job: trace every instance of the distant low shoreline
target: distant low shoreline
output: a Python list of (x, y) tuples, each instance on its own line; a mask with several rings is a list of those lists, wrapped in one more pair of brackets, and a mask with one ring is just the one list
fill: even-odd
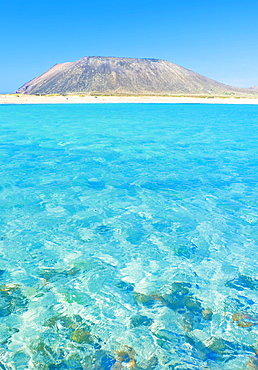
[(170, 103), (174, 104), (187, 103), (187, 104), (191, 103), (196, 104), (196, 103), (211, 104), (258, 104), (258, 96), (250, 97), (230, 97), (220, 96), (222, 97), (214, 96), (153, 96), (127, 96), (97, 95), (93, 96), (80, 94), (81, 95), (41, 95), (43, 96), (35, 95), (13, 94), (0, 94), (0, 104), (77, 104), (100, 103)]

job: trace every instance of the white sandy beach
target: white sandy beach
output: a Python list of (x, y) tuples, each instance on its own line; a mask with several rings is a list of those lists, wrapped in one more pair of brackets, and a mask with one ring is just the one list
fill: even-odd
[(43, 96), (15, 94), (0, 94), (0, 104), (70, 104), (93, 103), (174, 103), (172, 104), (181, 103), (193, 103), (216, 104), (258, 104), (258, 97), (248, 98), (237, 98), (231, 97), (227, 98), (209, 97), (202, 98), (198, 97), (174, 97), (152, 96), (128, 96), (130, 97), (122, 96), (81, 96), (77, 95), (65, 96)]

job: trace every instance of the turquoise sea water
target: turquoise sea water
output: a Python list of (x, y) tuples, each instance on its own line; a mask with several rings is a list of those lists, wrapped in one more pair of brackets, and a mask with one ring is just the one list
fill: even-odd
[(91, 104), (85, 105), (40, 105), (0, 106), (0, 166), (1, 170), (0, 193), (0, 369), (61, 369), (118, 370), (127, 369), (164, 370), (235, 370), (258, 369), (258, 279), (257, 275), (258, 173), (258, 106), (145, 104)]

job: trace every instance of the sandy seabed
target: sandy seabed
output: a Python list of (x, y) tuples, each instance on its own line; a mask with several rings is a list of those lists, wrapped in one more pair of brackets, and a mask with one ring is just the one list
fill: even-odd
[(174, 97), (152, 96), (128, 96), (130, 97), (122, 96), (81, 96), (77, 95), (67, 96), (40, 96), (32, 95), (2, 94), (0, 97), (0, 104), (69, 104), (92, 103), (186, 103), (227, 104), (258, 104), (258, 97), (248, 98), (242, 98), (231, 97), (227, 98), (213, 97), (206, 97), (202, 98), (198, 97)]

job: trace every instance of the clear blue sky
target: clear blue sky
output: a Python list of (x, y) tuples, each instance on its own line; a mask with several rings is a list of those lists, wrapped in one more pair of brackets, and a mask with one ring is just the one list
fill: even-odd
[(205, 0), (155, 0), (104, 0), (50, 0), (7, 0), (0, 3), (0, 92), (12, 92), (24, 83), (41, 74), (57, 63), (77, 60), (85, 56), (115, 56), (165, 59), (224, 83), (244, 87), (258, 84), (258, 0)]

